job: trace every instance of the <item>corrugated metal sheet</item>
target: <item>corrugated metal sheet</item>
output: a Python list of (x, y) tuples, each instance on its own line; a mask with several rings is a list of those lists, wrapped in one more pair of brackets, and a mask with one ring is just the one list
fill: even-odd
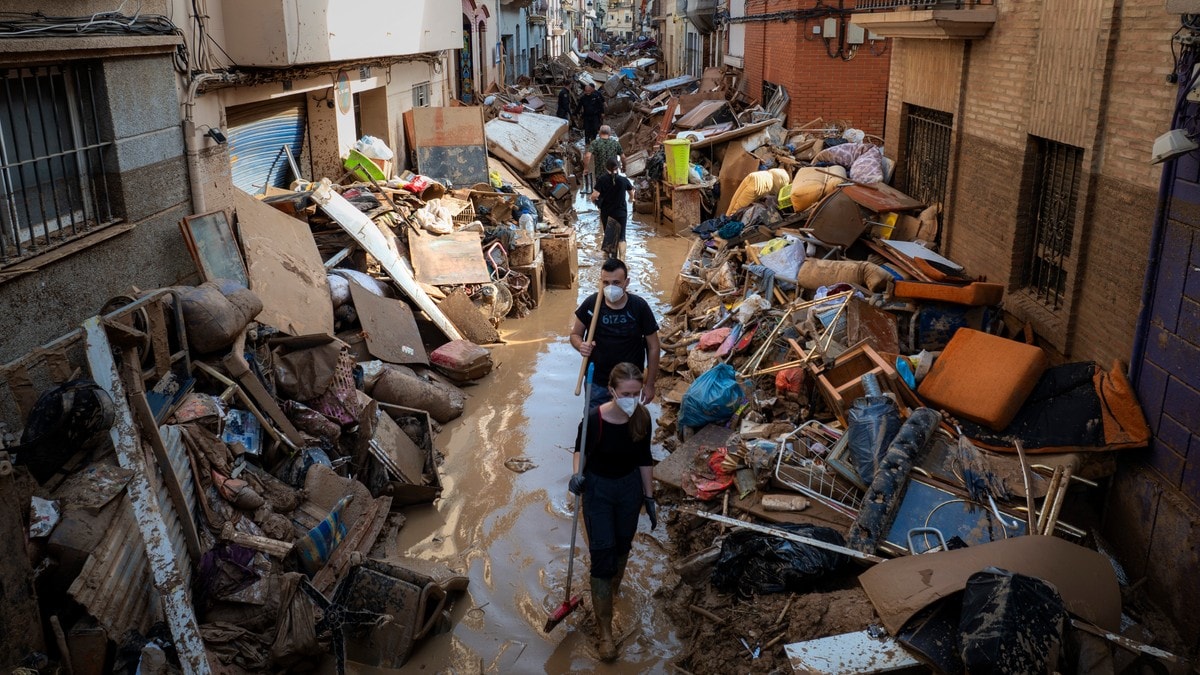
[[(113, 356), (113, 350), (100, 317), (88, 318), (83, 324), (88, 365), (93, 378), (113, 399), (116, 416), (110, 433), (120, 466), (134, 472), (125, 490), (142, 543), (141, 550), (148, 564), (154, 591), (145, 585), (133, 586), (137, 577), (137, 562), (130, 558), (125, 566), (110, 566), (111, 575), (102, 579), (101, 585), (111, 584), (115, 594), (134, 594), (142, 591), (156, 593), (180, 658), (183, 671), (189, 675), (208, 675), (211, 670), (193, 606), (189, 583), (191, 564), (176, 513), (159, 476), (148, 459)], [(133, 538), (127, 538), (120, 545), (129, 548)], [(125, 553), (116, 553), (113, 558), (123, 558)]]
[(163, 618), (143, 546), (140, 531), (127, 497), (123, 496), (115, 507), (118, 512), (101, 543), (92, 552), (79, 575), (69, 588), (68, 593), (90, 613), (114, 640), (119, 640), (132, 628), (144, 635), (153, 623)]
[(297, 161), (303, 148), (306, 125), (305, 101), (302, 97), (276, 100), (231, 107), (227, 113), (228, 137), (232, 177), (235, 186), (250, 194), (262, 193), (265, 185), (286, 188), (292, 177), (283, 146), (288, 145)]

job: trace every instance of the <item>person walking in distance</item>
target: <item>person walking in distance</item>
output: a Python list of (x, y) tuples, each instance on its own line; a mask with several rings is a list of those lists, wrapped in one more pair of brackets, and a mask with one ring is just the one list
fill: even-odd
[(603, 94), (597, 91), (594, 84), (589, 83), (584, 86), (584, 94), (579, 101), (578, 105), (583, 124), (585, 147), (595, 139), (601, 126), (605, 110), (605, 104)]
[(622, 583), (641, 511), (646, 510), (652, 530), (657, 526), (657, 506), (653, 492), (650, 415), (641, 402), (645, 382), (641, 371), (634, 363), (622, 362), (612, 367), (606, 383), (611, 399), (589, 412), (584, 439), (584, 423), (580, 424), (573, 457), (573, 469), (568, 488), (572, 494), (582, 495), (582, 512), (589, 545), (592, 605), (598, 625), (600, 658), (605, 661), (615, 660), (617, 651), (612, 633), (613, 603)]
[(634, 202), (635, 194), (634, 187), (628, 178), (618, 173), (619, 163), (617, 157), (611, 157), (607, 160), (605, 174), (596, 180), (595, 188), (591, 195), (591, 200), (598, 205), (600, 226), (603, 234), (601, 248), (610, 258), (624, 258), (629, 205)]
[[(603, 299), (599, 306), (599, 314), (594, 335), (585, 335), (590, 324), (597, 297), (594, 293), (584, 299), (575, 312), (574, 324), (569, 338), (572, 346), (595, 366), (594, 382), (605, 382), (617, 364), (626, 362), (645, 367), (641, 397), (642, 403), (650, 403), (656, 397), (655, 384), (659, 369), (661, 348), (658, 323), (647, 301), (639, 296), (628, 292), (628, 268), (622, 260), (611, 258), (603, 263), (600, 274)], [(610, 399), (612, 393), (605, 386), (592, 384), (590, 404), (593, 408)]]
[(624, 152), (619, 140), (612, 136), (611, 126), (605, 124), (600, 126), (597, 138), (592, 141), (586, 148), (583, 160), (585, 176), (585, 185), (593, 187), (592, 181), (604, 174), (609, 158), (616, 158), (620, 167)]

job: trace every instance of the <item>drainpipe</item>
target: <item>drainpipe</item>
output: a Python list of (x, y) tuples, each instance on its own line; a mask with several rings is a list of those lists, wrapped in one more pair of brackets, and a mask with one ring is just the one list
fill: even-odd
[(196, 126), (194, 120), (194, 110), (195, 100), (200, 84), (211, 81), (230, 81), (230, 77), (224, 74), (202, 73), (192, 77), (188, 85), (184, 105), (185, 110), (182, 124), (185, 143), (185, 153), (193, 215), (207, 212), (206, 204), (201, 186), (199, 156), (200, 148), (196, 138)]

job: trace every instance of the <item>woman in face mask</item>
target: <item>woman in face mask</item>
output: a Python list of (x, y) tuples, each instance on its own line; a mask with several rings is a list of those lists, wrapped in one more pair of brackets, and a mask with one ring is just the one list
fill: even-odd
[(613, 398), (590, 413), (586, 442), (577, 433), (572, 476), (569, 483), (570, 492), (583, 495), (583, 515), (589, 543), (592, 600), (599, 631), (599, 652), (602, 659), (608, 661), (616, 658), (616, 647), (612, 635), (613, 597), (619, 592), (640, 513), (644, 507), (653, 530), (657, 523), (657, 506), (653, 496), (650, 415), (640, 403), (644, 375), (636, 365), (625, 362), (617, 365), (612, 369), (608, 385)]

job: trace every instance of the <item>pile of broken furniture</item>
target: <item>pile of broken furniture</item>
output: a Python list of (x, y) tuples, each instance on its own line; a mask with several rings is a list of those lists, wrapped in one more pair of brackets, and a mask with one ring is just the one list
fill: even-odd
[[(949, 674), (991, 665), (989, 672), (1041, 672), (1073, 670), (1081, 651), (1063, 647), (1088, 642), (1087, 656), (1110, 664), (1148, 657), (1176, 669), (1181, 659), (1143, 643), (1154, 640), (1122, 606), (1122, 591), (1130, 582), (1104, 548), (1090, 504), (1095, 504), (1121, 450), (1146, 446), (1150, 432), (1120, 364), (1071, 363), (1054, 365), (1031, 331), (1003, 311), (1004, 287), (975, 278), (936, 251), (939, 205), (925, 205), (886, 184), (887, 165), (878, 146), (839, 126), (818, 122), (781, 145), (765, 137), (759, 147), (729, 146), (719, 177), (723, 187), (731, 166), (743, 166), (718, 216), (699, 224), (664, 323), (659, 439), (671, 453), (653, 472), (675, 506), (668, 521), (681, 552), (694, 553), (675, 567), (691, 585), (679, 591), (704, 623), (716, 625), (765, 594), (833, 591), (854, 565), (881, 627), (804, 642), (788, 641), (785, 605), (770, 640), (742, 636), (741, 666), (770, 669), (773, 658), (802, 672), (873, 672), (921, 664)], [(697, 630), (684, 669), (718, 672), (719, 628)], [(734, 607), (701, 606), (716, 591)]]
[(489, 374), (499, 321), (535, 306), (546, 289), (544, 252), (563, 286), (574, 284), (573, 235), (525, 183), (491, 157), (495, 181), (453, 190), (420, 174), (381, 180), (357, 166), (341, 182), (298, 183), (257, 197), (235, 190), (233, 220), (223, 211), (186, 218), (180, 229), (203, 284), (133, 292), (111, 300), (80, 328), (4, 366), (6, 421), (0, 469), (7, 506), (0, 518), (17, 547), (9, 563), (14, 592), (5, 616), (26, 615), (26, 629), (9, 635), (7, 659), (37, 670), (57, 666), (74, 673), (160, 672), (164, 664), (190, 672), (254, 673), (286, 670), (328, 659), (340, 674), (349, 662), (384, 668), (401, 667), (423, 637), (449, 629), (449, 604), (468, 581), (444, 566), (405, 557), (389, 546), (405, 519), (403, 510), (432, 502), (442, 492), (435, 441), (439, 426), (463, 414), (466, 392), (461, 388)]

